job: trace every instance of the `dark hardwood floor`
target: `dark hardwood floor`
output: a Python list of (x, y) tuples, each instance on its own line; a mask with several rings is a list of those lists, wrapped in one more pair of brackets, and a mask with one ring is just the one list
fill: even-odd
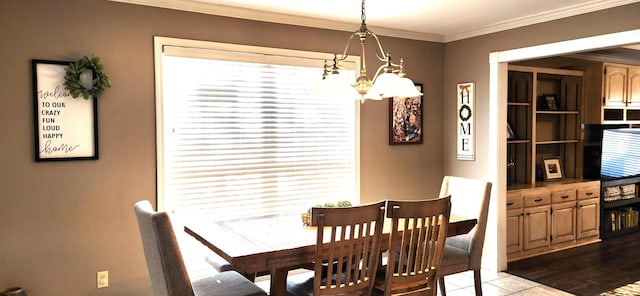
[(531, 258), (524, 259), (508, 263), (508, 268), (507, 272), (534, 281), (581, 296), (598, 295), (603, 292), (640, 280), (640, 233), (634, 233), (607, 239), (601, 242)]

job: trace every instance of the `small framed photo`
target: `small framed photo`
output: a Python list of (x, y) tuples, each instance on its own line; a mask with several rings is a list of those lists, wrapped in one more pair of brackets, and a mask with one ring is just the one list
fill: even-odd
[[(422, 130), (423, 126), (423, 96), (417, 96), (415, 97), (396, 97), (390, 98), (389, 115), (390, 120), (389, 125), (389, 145), (410, 144), (423, 144), (423, 138)], [(415, 85), (418, 91), (422, 92), (422, 84), (416, 83)]]
[(544, 102), (546, 109), (551, 110), (558, 110), (558, 104), (557, 97), (554, 95), (544, 95), (543, 98), (544, 98)]
[(514, 132), (509, 122), (507, 122), (507, 139), (515, 139), (516, 137)]
[(559, 159), (557, 158), (553, 158), (549, 159), (545, 159), (544, 161), (545, 175), (545, 179), (548, 180), (552, 180), (561, 179), (563, 178), (562, 171)]

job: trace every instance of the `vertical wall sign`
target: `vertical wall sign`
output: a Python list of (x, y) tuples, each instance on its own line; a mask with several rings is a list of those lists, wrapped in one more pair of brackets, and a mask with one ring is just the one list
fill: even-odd
[(475, 145), (474, 106), (474, 83), (470, 82), (470, 83), (457, 84), (457, 109), (458, 113), (457, 126), (457, 159), (462, 160), (475, 160)]
[(71, 62), (36, 60), (32, 60), (33, 81), (35, 144), (35, 161), (66, 160), (81, 160), (98, 159), (97, 114), (97, 106), (96, 99), (73, 98), (69, 92), (64, 87), (65, 68)]

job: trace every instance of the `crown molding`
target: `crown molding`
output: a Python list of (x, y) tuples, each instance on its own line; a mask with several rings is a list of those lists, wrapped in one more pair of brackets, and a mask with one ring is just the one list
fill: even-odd
[(564, 18), (592, 12), (634, 3), (638, 2), (638, 0), (595, 0), (571, 6), (564, 9), (540, 13), (493, 24), (465, 32), (445, 36), (445, 42), (449, 42), (488, 34), (511, 29)]
[[(199, 13), (259, 21), (342, 31), (351, 32), (359, 28), (360, 23), (350, 23), (293, 15), (268, 12), (189, 0), (107, 0), (109, 1), (148, 6)], [(409, 39), (445, 43), (483, 35), (563, 18), (610, 8), (638, 2), (638, 0), (594, 0), (568, 7), (564, 9), (541, 13), (497, 23), (464, 32), (446, 35), (442, 35), (395, 29), (381, 27), (369, 26), (377, 35)]]

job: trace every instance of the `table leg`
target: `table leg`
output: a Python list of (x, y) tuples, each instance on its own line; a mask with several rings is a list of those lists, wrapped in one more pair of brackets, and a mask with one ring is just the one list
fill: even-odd
[(286, 286), (287, 282), (288, 268), (272, 268), (270, 271), (270, 296), (286, 296)]

